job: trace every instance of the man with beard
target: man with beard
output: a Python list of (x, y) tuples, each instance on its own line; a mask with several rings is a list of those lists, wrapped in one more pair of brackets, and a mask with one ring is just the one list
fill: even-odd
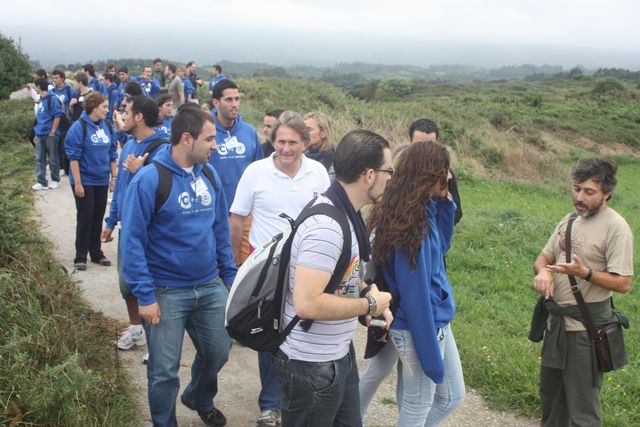
[[(557, 227), (533, 265), (535, 276), (532, 287), (541, 295), (534, 317), (530, 338), (538, 342), (544, 333), (540, 380), (540, 389), (542, 408), (542, 426), (571, 425), (601, 425), (600, 391), (603, 373), (598, 370), (592, 343), (583, 323), (569, 280), (570, 275), (575, 277), (596, 327), (613, 321), (611, 297), (612, 291), (625, 293), (630, 290), (633, 277), (633, 236), (629, 226), (623, 217), (606, 204), (615, 190), (617, 165), (611, 160), (595, 157), (578, 161), (572, 172), (573, 185), (572, 194), (575, 212), (566, 216)], [(566, 262), (566, 238), (567, 222), (574, 219), (571, 234), (571, 262)]]

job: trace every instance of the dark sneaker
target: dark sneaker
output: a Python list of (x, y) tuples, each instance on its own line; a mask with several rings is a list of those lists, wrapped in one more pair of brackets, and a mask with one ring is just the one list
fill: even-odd
[[(201, 419), (205, 424), (209, 426), (220, 427), (225, 426), (227, 421), (225, 416), (217, 409), (214, 406), (211, 410), (207, 411), (197, 411)], [(194, 410), (196, 409), (190, 406), (183, 395), (181, 395), (181, 401), (187, 408)]]
[(106, 267), (111, 266), (111, 261), (105, 256), (103, 256), (103, 257), (97, 260), (93, 260), (90, 262), (95, 263)]
[(79, 271), (84, 271), (87, 269), (87, 265), (86, 262), (82, 261), (75, 261), (74, 264), (74, 268)]

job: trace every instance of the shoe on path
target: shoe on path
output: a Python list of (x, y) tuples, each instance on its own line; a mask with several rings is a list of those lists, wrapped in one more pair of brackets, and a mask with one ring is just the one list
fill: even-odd
[(118, 349), (122, 350), (126, 350), (130, 349), (134, 346), (142, 346), (146, 344), (146, 339), (144, 331), (142, 328), (133, 328), (133, 325), (130, 325), (121, 335), (118, 340), (116, 344)]
[(87, 265), (86, 262), (82, 261), (76, 261), (75, 260), (74, 265), (75, 270), (81, 271), (85, 271), (87, 269)]
[(37, 191), (48, 190), (46, 189), (50, 188), (39, 183), (37, 183), (31, 186), (32, 189)]
[(48, 186), (49, 189), (57, 189), (59, 186), (59, 182), (57, 181), (51, 181)]
[(275, 410), (266, 410), (262, 411), (261, 415), (257, 418), (256, 423), (257, 427), (275, 427), (281, 425), (281, 416), (279, 411)]
[(103, 255), (100, 259), (96, 260), (91, 260), (92, 263), (94, 263), (107, 267), (112, 265), (111, 261), (105, 256)]
[[(209, 426), (220, 427), (225, 426), (227, 421), (225, 416), (214, 406), (211, 410), (207, 411), (197, 411), (199, 416), (204, 423)], [(190, 406), (183, 395), (181, 395), (181, 402), (188, 408), (192, 410), (197, 410)]]

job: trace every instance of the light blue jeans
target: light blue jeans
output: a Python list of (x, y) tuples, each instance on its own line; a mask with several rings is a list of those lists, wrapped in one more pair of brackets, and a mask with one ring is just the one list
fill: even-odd
[(46, 187), (49, 185), (45, 175), (47, 160), (50, 168), (51, 181), (60, 182), (59, 170), (58, 137), (46, 135), (47, 136), (36, 136), (34, 141), (36, 153), (35, 160), (35, 172), (37, 182)]
[[(360, 379), (359, 389), (361, 418), (365, 421), (367, 409), (377, 390), (380, 385), (391, 372), (398, 361), (398, 354), (393, 344), (389, 341), (376, 355), (368, 360), (368, 364)], [(396, 388), (396, 393), (401, 389), (401, 379), (399, 376)], [(396, 394), (396, 398), (399, 403), (399, 396)]]
[(449, 324), (443, 328), (438, 330), (440, 352), (444, 362), (445, 370), (444, 380), (442, 384), (436, 384), (425, 374), (415, 349), (410, 331), (391, 329), (389, 335), (394, 341), (402, 358), (406, 364), (400, 363), (398, 369), (398, 385), (397, 389), (399, 416), (397, 426), (402, 427), (429, 426), (436, 426), (449, 416), (464, 400), (465, 388), (461, 365), (458, 350)]
[(213, 407), (213, 399), (218, 391), (217, 374), (226, 362), (231, 346), (231, 340), (226, 331), (224, 324), (225, 306), (229, 291), (220, 279), (200, 285), (188, 287), (157, 287), (155, 293), (161, 312), (160, 322), (156, 325), (144, 324), (147, 333), (149, 356), (147, 368), (149, 406), (154, 426), (176, 427), (176, 400), (179, 389), (178, 371), (181, 357), (184, 332), (187, 331), (196, 349), (196, 355), (191, 368), (191, 381), (184, 390), (183, 397), (190, 407), (202, 411), (210, 411)]

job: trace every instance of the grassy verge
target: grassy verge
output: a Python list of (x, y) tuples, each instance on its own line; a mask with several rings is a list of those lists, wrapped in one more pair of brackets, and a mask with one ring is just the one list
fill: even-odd
[[(547, 190), (537, 186), (496, 182), (466, 177), (460, 184), (464, 216), (456, 231), (448, 262), (450, 278), (453, 283), (459, 311), (454, 326), (463, 364), (466, 381), (482, 393), (493, 407), (516, 410), (530, 416), (539, 416), (538, 378), (541, 344), (530, 343), (527, 339), (531, 313), (537, 297), (532, 288), (532, 262), (541, 250), (559, 220), (573, 208), (568, 190), (569, 182), (567, 177), (567, 192)], [(640, 317), (640, 305), (633, 295), (637, 291), (633, 290), (629, 295), (615, 295), (616, 306), (633, 321), (631, 329), (625, 331), (626, 346), (630, 362), (627, 368), (605, 375), (602, 393), (604, 424), (608, 426), (629, 425), (640, 425), (640, 411), (637, 405), (640, 394), (640, 333), (636, 325)], [(637, 215), (640, 201), (637, 185), (640, 180), (640, 168), (638, 164), (621, 159), (618, 177), (619, 184), (610, 205), (625, 217), (630, 224), (635, 236), (640, 235), (640, 221)], [(636, 273), (640, 267), (640, 252), (636, 247), (634, 260)]]
[(79, 297), (73, 284), (60, 265), (54, 261), (51, 246), (38, 231), (37, 224), (29, 217), (33, 200), (30, 186), (33, 182), (33, 152), (25, 137), (32, 120), (31, 101), (21, 103), (2, 101), (0, 106), (0, 178), (2, 185), (0, 192), (0, 329), (0, 425), (62, 425), (69, 426), (140, 425), (130, 393), (118, 365), (117, 355), (111, 343), (114, 333), (114, 325), (100, 314), (91, 311)]

